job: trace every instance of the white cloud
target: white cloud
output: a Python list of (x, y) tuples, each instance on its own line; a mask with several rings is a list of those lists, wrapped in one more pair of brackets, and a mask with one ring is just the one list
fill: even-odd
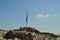
[(41, 18), (46, 18), (50, 16), (49, 14), (37, 14), (36, 17)]

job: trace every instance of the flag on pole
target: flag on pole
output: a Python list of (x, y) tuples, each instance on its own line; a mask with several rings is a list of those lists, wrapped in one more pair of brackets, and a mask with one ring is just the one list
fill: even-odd
[(28, 14), (26, 12), (26, 28), (28, 25)]

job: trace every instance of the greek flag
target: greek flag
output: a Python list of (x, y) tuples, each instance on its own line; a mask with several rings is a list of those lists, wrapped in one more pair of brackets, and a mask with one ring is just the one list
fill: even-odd
[(28, 25), (28, 14), (26, 12), (26, 28)]

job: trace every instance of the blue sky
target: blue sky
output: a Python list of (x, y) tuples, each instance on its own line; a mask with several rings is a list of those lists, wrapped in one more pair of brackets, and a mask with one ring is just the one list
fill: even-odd
[(11, 29), (19, 29), (21, 27), (26, 26), (25, 17), (26, 19), (26, 12), (27, 12), (29, 17), (28, 20), (28, 22), (29, 20), (28, 25), (37, 29), (44, 32), (50, 32), (58, 34), (60, 34), (59, 31), (60, 33), (60, 0), (0, 0), (0, 29), (6, 29), (10, 30)]

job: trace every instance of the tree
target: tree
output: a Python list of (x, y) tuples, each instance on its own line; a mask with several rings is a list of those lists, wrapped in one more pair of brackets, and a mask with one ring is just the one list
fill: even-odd
[(6, 39), (10, 39), (10, 38), (14, 39), (15, 36), (12, 31), (10, 31), (6, 33), (4, 37)]

